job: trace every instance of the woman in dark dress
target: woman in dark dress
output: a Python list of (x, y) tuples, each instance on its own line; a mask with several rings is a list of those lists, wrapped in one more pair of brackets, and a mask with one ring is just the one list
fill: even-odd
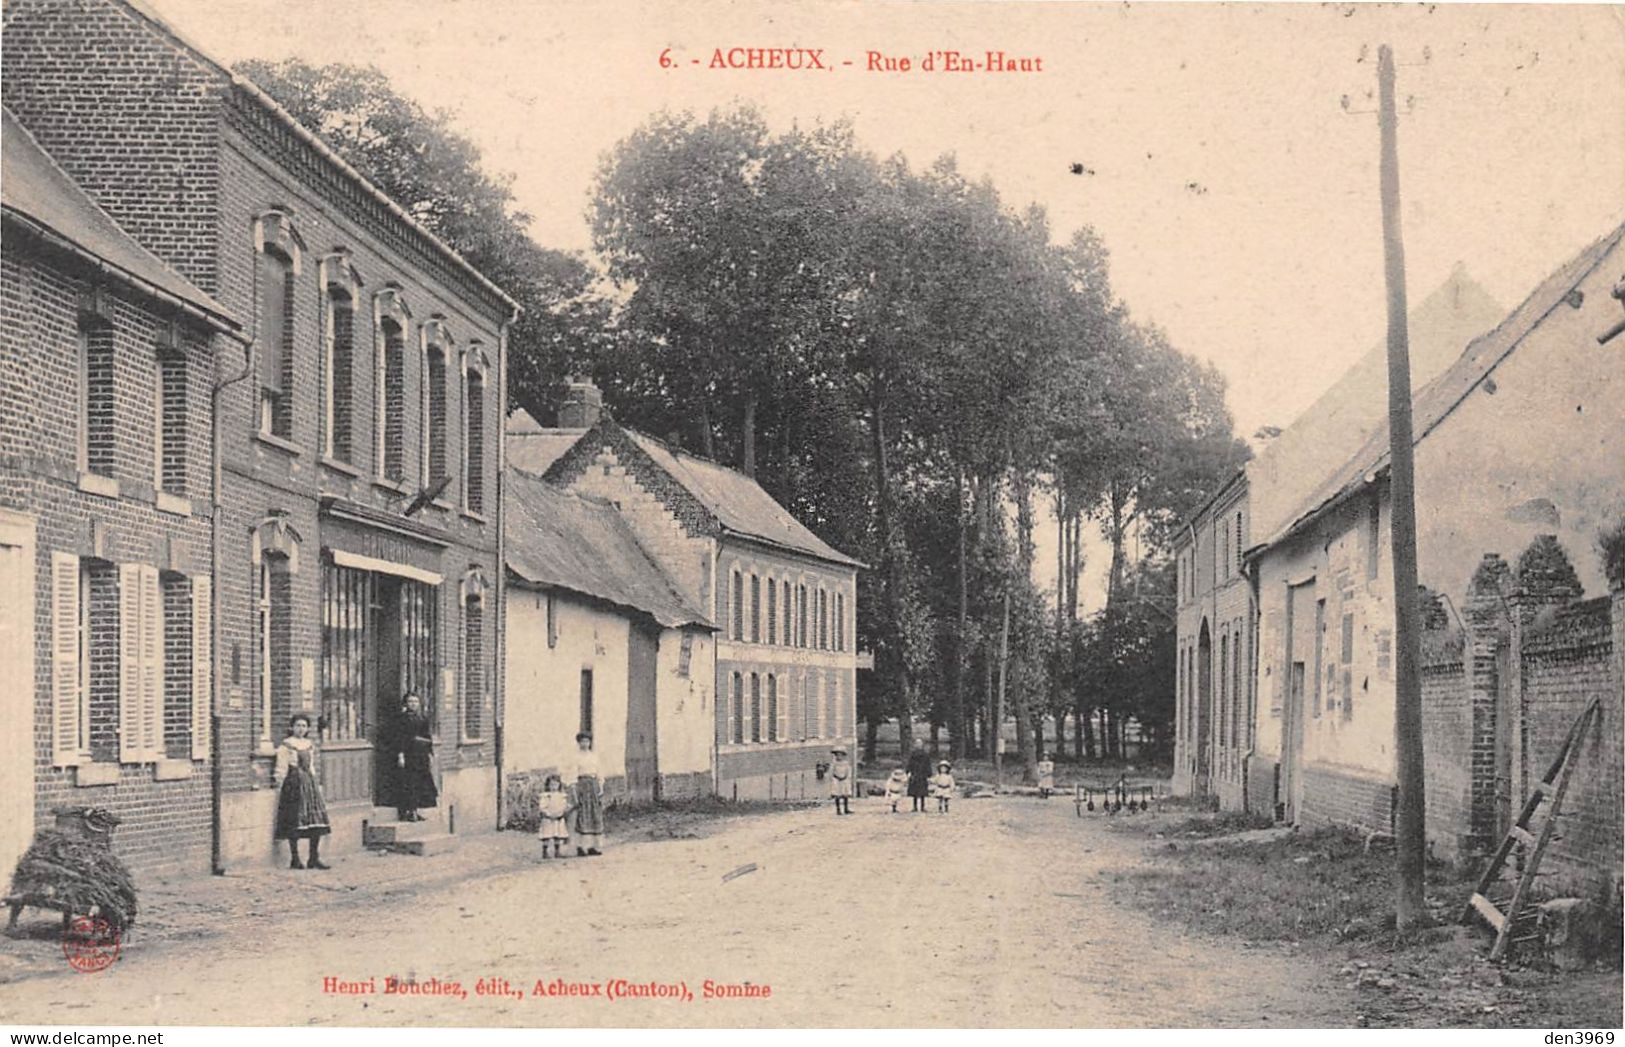
[(423, 711), (421, 698), (417, 694), (407, 693), (402, 710), (392, 730), (388, 751), (395, 778), (395, 803), (401, 821), (424, 821), (419, 809), (437, 807), (438, 794), (434, 779), (432, 758), (433, 750), (431, 723)]
[(922, 741), (916, 739), (907, 763), (908, 781), (908, 793), (911, 798), (911, 811), (922, 812), (926, 811), (925, 800), (929, 794), (932, 771), (930, 758), (924, 750)]

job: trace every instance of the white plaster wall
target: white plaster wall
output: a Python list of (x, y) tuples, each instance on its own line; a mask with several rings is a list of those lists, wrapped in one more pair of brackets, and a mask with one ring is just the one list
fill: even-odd
[(574, 738), (579, 726), (580, 672), (591, 667), (594, 675), (594, 745), (601, 773), (605, 778), (625, 774), (629, 622), (624, 617), (593, 608), (562, 593), (556, 594), (557, 646), (547, 646), (546, 594), (510, 586), (507, 603), (507, 716), (505, 732), (504, 770), (514, 772), (571, 765), (576, 747)]
[[(1620, 304), (1609, 295), (1625, 264), (1625, 252), (1619, 246), (1579, 287), (1584, 297), (1579, 308), (1560, 303), (1491, 374), (1494, 394), (1482, 383), (1417, 448), (1419, 578), (1423, 583), (1448, 594), (1459, 607), (1475, 568), (1484, 552), (1497, 552), (1512, 563), (1538, 533), (1555, 533), (1573, 562), (1589, 597), (1607, 592), (1596, 537), (1625, 514), (1625, 338), (1600, 347), (1595, 336), (1621, 318)], [(1551, 501), (1561, 518), (1560, 523), (1508, 520), (1508, 510), (1538, 497)]]
[(667, 629), (662, 631), (659, 644), (656, 679), (658, 763), (661, 774), (691, 773), (710, 770), (714, 723), (715, 642), (709, 632), (697, 629), (688, 631), (693, 638), (688, 673), (681, 676), (678, 671), (683, 630)]
[[(1305, 612), (1293, 621), (1293, 632), (1314, 630), (1313, 600), (1325, 600), (1320, 715), (1314, 715), (1314, 656), (1309, 653), (1303, 717), (1303, 765), (1320, 764), (1385, 776), (1394, 774), (1394, 691), (1392, 637), (1392, 569), (1389, 554), (1389, 518), (1385, 501), (1375, 536), (1371, 529), (1372, 500), (1364, 498), (1326, 519), (1304, 535), (1265, 554), (1260, 563), (1261, 630), (1258, 669), (1258, 753), (1280, 759), (1289, 687), (1286, 622), (1289, 588), (1313, 579), (1316, 591)], [(1341, 659), (1343, 614), (1353, 614), (1352, 656), (1346, 666)], [(1351, 676), (1352, 715), (1343, 715), (1341, 684), (1345, 667)], [(1378, 558), (1376, 578), (1368, 578), (1368, 559), (1374, 536)], [(1327, 708), (1328, 697), (1336, 695), (1337, 707)]]

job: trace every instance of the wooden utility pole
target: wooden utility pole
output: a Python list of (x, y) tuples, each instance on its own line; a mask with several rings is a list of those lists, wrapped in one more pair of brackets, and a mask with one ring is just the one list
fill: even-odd
[(1383, 44), (1378, 53), (1381, 200), (1387, 298), (1387, 327), (1391, 477), (1391, 539), (1395, 617), (1395, 734), (1398, 780), (1398, 807), (1396, 817), (1396, 859), (1397, 873), (1396, 924), (1401, 928), (1417, 925), (1425, 919), (1424, 891), (1425, 843), (1424, 774), (1420, 674), (1420, 651), (1413, 446), (1406, 290), (1399, 192), (1394, 62), (1391, 48)]
[(996, 791), (1002, 791), (1002, 758), (1004, 747), (1002, 727), (1005, 704), (1007, 671), (1009, 648), (1010, 599), (1007, 580), (1004, 597), (999, 659), (997, 694), (994, 715), (993, 734)]

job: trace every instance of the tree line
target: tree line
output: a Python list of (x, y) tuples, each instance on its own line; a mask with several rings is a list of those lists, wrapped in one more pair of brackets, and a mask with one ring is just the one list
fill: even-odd
[[(565, 375), (592, 374), (617, 420), (744, 471), (828, 542), (861, 557), (857, 630), (876, 667), (858, 695), (871, 749), (878, 720), (899, 717), (905, 748), (916, 716), (948, 730), (954, 756), (992, 753), (994, 705), (1005, 692), (1028, 775), (1050, 741), (1039, 736), (1044, 713), (1073, 713), (1080, 728), (1070, 745), (1078, 755), (1112, 755), (1128, 719), (1158, 743), (1172, 738), (1174, 580), (1168, 556), (1178, 525), (1247, 455), (1233, 433), (1219, 373), (1175, 348), (1159, 328), (1136, 320), (1111, 289), (1107, 245), (1088, 227), (1058, 241), (1042, 208), (1009, 206), (989, 181), (966, 178), (949, 155), (923, 167), (863, 149), (847, 120), (775, 131), (755, 108), (653, 115), (602, 157), (588, 207), (593, 249), (586, 257), (548, 250), (531, 240), (508, 181), (484, 173), (476, 150), (444, 112), (429, 112), (395, 92), (377, 70), (289, 62), (240, 67), (299, 120), (521, 303), (526, 312), (510, 335), (510, 402), (546, 422), (555, 414)], [(1104, 611), (1085, 620), (1078, 611), (1087, 528), (1101, 535), (1110, 557)], [(1037, 519), (1046, 505), (1058, 521), (1054, 590), (1035, 577)]]

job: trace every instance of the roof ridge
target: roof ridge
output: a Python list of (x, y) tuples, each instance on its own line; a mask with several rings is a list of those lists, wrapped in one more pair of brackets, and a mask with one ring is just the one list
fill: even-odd
[(429, 243), (515, 311), (522, 309), (516, 301), (487, 277), (459, 252), (413, 217), (370, 179), (359, 172), (319, 137), (300, 124), (286, 109), (259, 86), (216, 59), (148, 6), (143, 0), (113, 0), (124, 6), (202, 61), (225, 76), (232, 85), (241, 89), (341, 171), (382, 204), (410, 228), (427, 239)]

